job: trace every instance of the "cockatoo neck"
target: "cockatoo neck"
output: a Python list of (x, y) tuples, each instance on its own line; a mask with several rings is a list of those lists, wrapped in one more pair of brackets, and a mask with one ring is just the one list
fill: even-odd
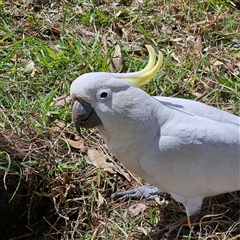
[[(139, 144), (143, 146), (143, 149), (138, 149), (137, 153), (140, 155), (147, 151), (148, 147), (156, 137), (160, 132), (161, 125), (166, 121), (159, 116), (159, 112), (164, 111), (165, 107), (160, 103), (143, 91), (134, 87), (132, 87), (126, 91), (115, 93), (113, 95), (111, 104), (109, 104), (111, 111), (105, 106), (99, 105), (95, 109), (103, 124), (99, 125), (97, 128), (100, 133), (103, 137), (109, 149), (113, 152), (117, 158), (121, 152), (126, 154), (129, 148), (134, 149), (134, 145), (139, 146)], [(148, 143), (145, 142), (147, 138)], [(105, 111), (102, 109), (107, 108)], [(156, 126), (160, 126), (157, 129)]]

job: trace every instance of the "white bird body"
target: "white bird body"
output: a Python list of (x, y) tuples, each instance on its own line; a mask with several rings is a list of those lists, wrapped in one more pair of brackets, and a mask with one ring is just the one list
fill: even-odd
[(240, 190), (240, 118), (234, 115), (199, 102), (189, 100), (166, 97), (152, 97), (140, 89), (135, 87), (119, 78), (120, 74), (100, 73), (89, 73), (79, 77), (71, 86), (71, 95), (74, 100), (80, 100), (90, 104), (101, 121), (96, 127), (104, 139), (109, 149), (124, 165), (128, 169), (162, 191), (169, 192), (179, 202), (184, 204), (188, 217), (200, 211), (203, 198), (209, 196)]
[[(137, 93), (139, 98), (134, 101), (127, 100), (127, 102), (136, 105), (139, 103), (138, 109), (141, 109), (141, 116), (135, 115), (134, 118), (127, 118), (127, 112), (121, 112), (123, 124), (120, 123), (121, 116), (116, 115), (116, 121), (111, 121), (109, 130), (106, 123), (97, 127), (98, 130), (103, 137), (110, 151), (123, 163), (125, 167), (151, 184), (166, 192), (170, 192), (176, 200), (185, 204), (185, 199), (201, 197), (199, 205), (200, 209), (204, 197), (240, 190), (240, 145), (239, 141), (240, 131), (240, 125), (238, 117), (223, 111), (214, 108), (204, 104), (188, 100), (162, 97), (155, 98), (160, 102), (156, 102), (154, 98), (149, 99), (150, 110), (146, 101), (141, 101), (141, 94)], [(173, 104), (182, 104), (182, 107), (173, 107), (169, 108), (169, 104), (162, 105), (166, 102)], [(194, 207), (193, 210), (189, 209), (188, 215), (190, 216), (199, 210)], [(161, 116), (168, 116), (167, 120)], [(102, 114), (97, 111), (98, 117)], [(153, 113), (154, 109), (157, 113)]]

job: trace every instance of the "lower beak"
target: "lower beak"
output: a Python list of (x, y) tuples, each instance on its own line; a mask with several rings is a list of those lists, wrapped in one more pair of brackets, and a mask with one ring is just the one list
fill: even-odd
[(72, 117), (73, 123), (78, 132), (80, 133), (80, 127), (89, 128), (93, 128), (101, 124), (101, 120), (100, 119), (91, 105), (85, 102), (78, 100), (77, 99), (74, 103), (72, 113)]

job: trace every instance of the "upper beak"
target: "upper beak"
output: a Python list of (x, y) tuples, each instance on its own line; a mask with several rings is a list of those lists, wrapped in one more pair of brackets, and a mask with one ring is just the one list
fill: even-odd
[(73, 123), (78, 132), (80, 133), (80, 127), (88, 128), (92, 128), (97, 126), (97, 125), (101, 124), (101, 120), (100, 119), (91, 105), (85, 102), (78, 100), (77, 99), (74, 103), (72, 113), (72, 117)]

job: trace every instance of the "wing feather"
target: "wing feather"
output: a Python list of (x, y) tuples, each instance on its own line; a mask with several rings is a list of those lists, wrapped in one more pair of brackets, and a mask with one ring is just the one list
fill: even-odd
[(139, 161), (142, 168), (152, 176), (156, 181), (160, 183), (163, 188), (167, 188), (169, 192), (181, 195), (185, 197), (208, 196), (233, 191), (240, 190), (240, 142), (239, 144), (240, 129), (237, 124), (224, 120), (223, 122), (213, 119), (195, 115), (188, 112), (174, 110), (176, 115), (168, 121), (162, 128), (158, 138), (156, 138), (154, 143), (149, 152), (144, 156)]

